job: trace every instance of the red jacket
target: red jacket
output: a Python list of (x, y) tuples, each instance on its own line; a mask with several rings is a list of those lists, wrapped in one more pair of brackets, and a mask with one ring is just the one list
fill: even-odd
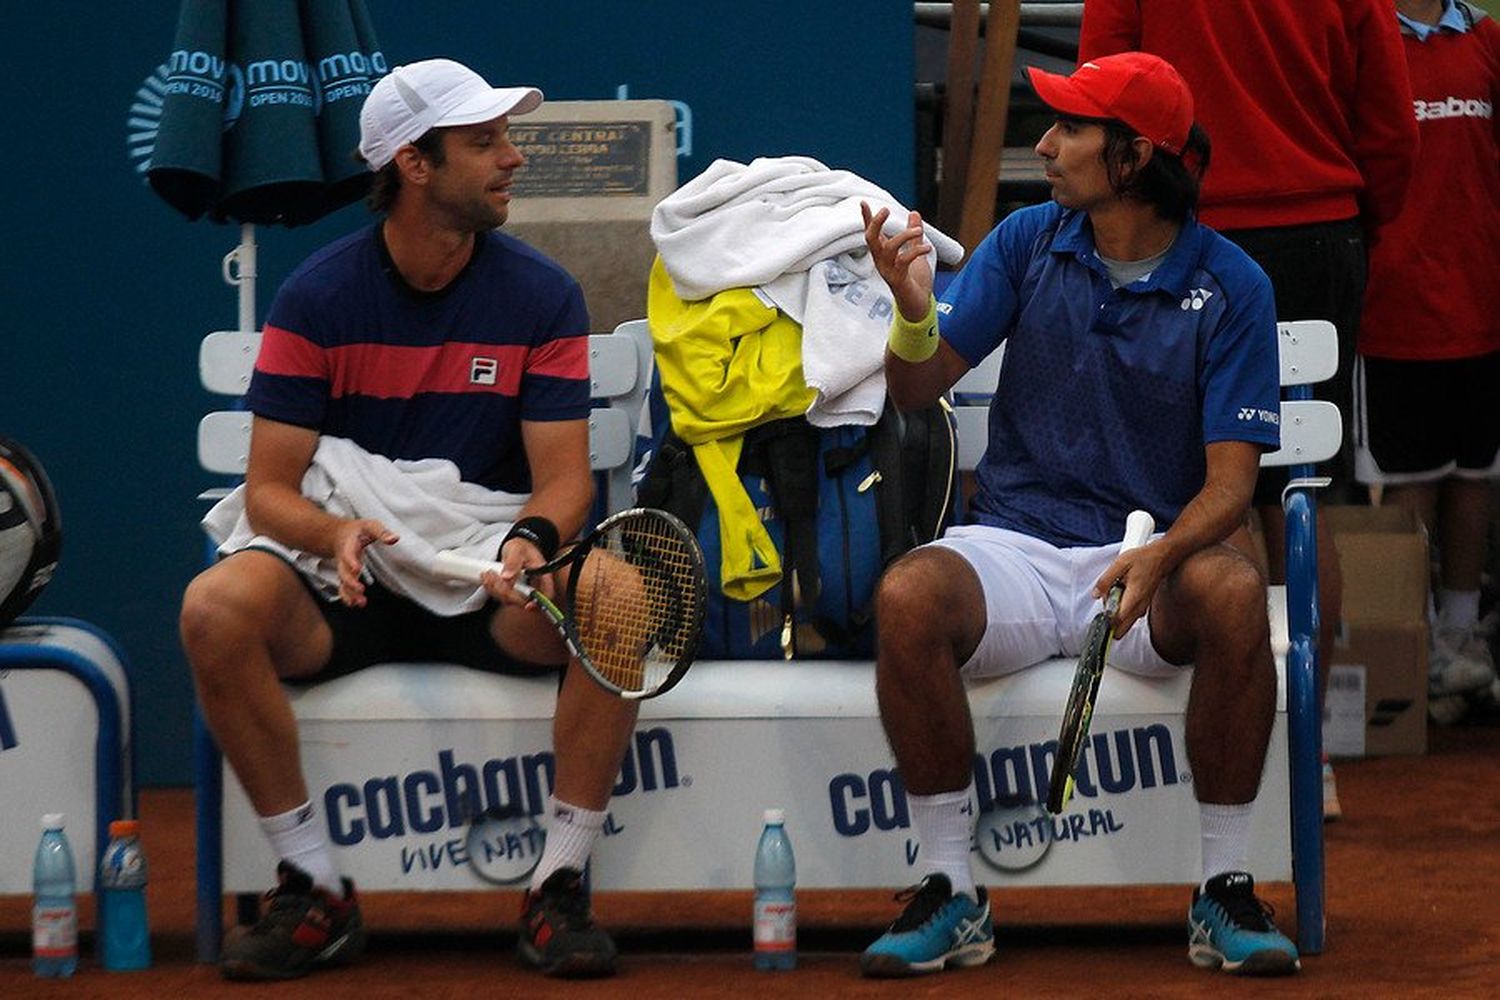
[(1418, 139), (1405, 60), (1392, 0), (1088, 0), (1084, 9), (1079, 61), (1136, 48), (1162, 56), (1181, 72), (1194, 92), (1197, 120), (1209, 134), (1213, 150), (1201, 197), (1200, 220), (1217, 229), (1259, 228), (1341, 220), (1360, 215), (1371, 231), (1398, 214), (1415, 164)]
[(1367, 356), (1412, 360), (1439, 360), (1472, 357), (1500, 351), (1500, 136), (1494, 110), (1500, 99), (1500, 25), (1476, 11), (1477, 20), (1467, 33), (1436, 32), (1424, 43), (1408, 33), (1405, 42), (1422, 144), (1416, 179), (1402, 213), (1384, 231), (1370, 258), (1371, 271), (1357, 346)]

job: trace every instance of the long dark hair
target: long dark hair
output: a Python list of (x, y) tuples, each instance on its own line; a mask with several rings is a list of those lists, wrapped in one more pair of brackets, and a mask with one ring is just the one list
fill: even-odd
[(1182, 154), (1173, 154), (1158, 146), (1146, 164), (1138, 169), (1132, 143), (1140, 134), (1118, 120), (1101, 121), (1106, 135), (1102, 156), (1113, 189), (1118, 195), (1134, 198), (1153, 206), (1163, 218), (1180, 222), (1197, 209), (1201, 180), (1209, 165), (1211, 146), (1208, 134), (1196, 123), (1192, 124)]

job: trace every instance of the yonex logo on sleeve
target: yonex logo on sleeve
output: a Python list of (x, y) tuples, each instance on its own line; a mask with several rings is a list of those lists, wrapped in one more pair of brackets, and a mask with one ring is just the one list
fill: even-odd
[(936, 306), (936, 311), (940, 314), (946, 315), (951, 314), (953, 308), (951, 303), (943, 302), (938, 302)]
[(1274, 425), (1279, 425), (1279, 412), (1275, 410), (1270, 410), (1251, 407), (1241, 407), (1238, 412), (1237, 419), (1241, 421), (1248, 421), (1257, 420)]

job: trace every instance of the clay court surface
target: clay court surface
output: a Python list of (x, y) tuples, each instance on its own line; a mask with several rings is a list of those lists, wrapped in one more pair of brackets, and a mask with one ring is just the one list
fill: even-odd
[[(1179, 887), (1010, 891), (992, 883), (1000, 954), (984, 968), (901, 982), (863, 981), (857, 971), (857, 952), (897, 912), (888, 892), (801, 892), (802, 965), (795, 973), (756, 973), (749, 967), (748, 892), (603, 894), (595, 912), (616, 933), (624, 957), (618, 978), (573, 984), (548, 980), (520, 968), (513, 954), (516, 892), (366, 896), (363, 911), (372, 930), (370, 952), (358, 965), (285, 984), (232, 984), (194, 959), (192, 804), (188, 789), (146, 790), (140, 803), (151, 874), (149, 893), (155, 964), (143, 973), (106, 973), (86, 952), (71, 981), (37, 981), (29, 972), (29, 900), (0, 898), (0, 997), (302, 997), (337, 998), (522, 996), (767, 997), (1200, 997), (1488, 997), (1500, 993), (1500, 727), (1490, 723), (1432, 732), (1429, 756), (1346, 761), (1337, 769), (1345, 818), (1327, 828), (1329, 920), (1326, 952), (1306, 958), (1300, 977), (1246, 982), (1195, 969), (1185, 959), (1187, 891)], [(1264, 892), (1288, 930), (1295, 922), (1290, 885), (1273, 884)], [(756, 830), (725, 850), (743, 852), (748, 867)], [(92, 906), (85, 902), (81, 920), (92, 927)]]

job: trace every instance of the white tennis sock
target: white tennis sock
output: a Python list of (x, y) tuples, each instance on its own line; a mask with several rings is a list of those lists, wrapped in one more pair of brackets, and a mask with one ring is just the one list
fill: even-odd
[(259, 817), (260, 826), (270, 841), (273, 851), (278, 857), (291, 863), (308, 874), (316, 885), (325, 888), (341, 899), (343, 891), (340, 874), (336, 866), (325, 825), (318, 821), (314, 805), (309, 801), (287, 812), (273, 816)]
[(964, 789), (933, 795), (907, 795), (909, 810), (927, 871), (946, 874), (955, 893), (962, 892), (977, 900), (977, 893), (970, 865), (970, 851), (975, 823), (974, 785), (972, 779)]
[(1203, 878), (1204, 883), (1215, 876), (1229, 872), (1247, 871), (1249, 830), (1254, 806), (1253, 802), (1228, 805), (1199, 803)]
[(1467, 591), (1460, 591), (1441, 588), (1438, 597), (1439, 609), (1438, 622), (1440, 628), (1448, 630), (1469, 630), (1477, 623), (1480, 595), (1479, 590)]
[(548, 802), (545, 844), (543, 854), (532, 874), (531, 891), (538, 890), (547, 877), (560, 868), (571, 868), (582, 873), (585, 869), (593, 846), (604, 824), (608, 812), (583, 809), (552, 797)]

